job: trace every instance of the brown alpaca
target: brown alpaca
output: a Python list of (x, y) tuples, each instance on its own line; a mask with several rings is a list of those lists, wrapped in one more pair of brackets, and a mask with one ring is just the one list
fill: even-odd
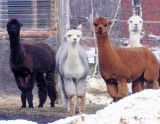
[(100, 17), (96, 19), (95, 19), (93, 23), (95, 32), (96, 34), (98, 45), (98, 51), (99, 61), (100, 73), (102, 77), (105, 81), (106, 82), (108, 91), (114, 102), (126, 96), (128, 92), (127, 87), (127, 82), (133, 82), (132, 88), (133, 92), (133, 93), (138, 92), (144, 89), (143, 85), (144, 81), (147, 81), (149, 85), (148, 87), (155, 89), (158, 89), (158, 85), (157, 81), (159, 73), (159, 65), (157, 60), (153, 53), (146, 48), (145, 47), (127, 48), (119, 48), (121, 47), (112, 48), (109, 40), (108, 31), (108, 25), (110, 24), (105, 18), (101, 17)]
[(36, 80), (36, 83), (38, 87), (39, 103), (39, 107), (43, 107), (44, 104), (48, 95), (51, 101), (51, 107), (54, 107), (54, 103), (57, 97), (56, 88), (56, 83), (54, 74), (55, 72), (55, 54), (53, 50), (47, 45), (43, 43), (39, 43), (25, 44), (20, 42), (20, 31), (22, 24), (15, 18), (8, 20), (7, 27), (7, 29), (9, 37), (10, 45), (10, 59), (9, 61), (11, 70), (13, 73), (18, 87), (21, 91), (21, 97), (22, 107), (26, 109), (26, 100), (28, 101), (29, 107), (29, 108), (33, 108), (33, 98), (32, 91)]

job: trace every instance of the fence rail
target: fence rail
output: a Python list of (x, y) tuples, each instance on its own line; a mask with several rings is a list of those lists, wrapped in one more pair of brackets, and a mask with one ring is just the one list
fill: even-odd
[(23, 25), (22, 30), (26, 30), (41, 29), (55, 29), (56, 17), (55, 9), (57, 8), (57, 5), (55, 4), (56, 0), (0, 0), (0, 30), (5, 30), (6, 28), (6, 24), (8, 20), (8, 19), (15, 18), (19, 19), (22, 23)]

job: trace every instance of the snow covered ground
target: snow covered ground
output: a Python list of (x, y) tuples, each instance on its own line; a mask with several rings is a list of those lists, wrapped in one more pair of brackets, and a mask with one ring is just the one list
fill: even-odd
[(89, 63), (95, 63), (94, 58), (94, 57), (98, 55), (96, 54), (95, 53), (95, 48), (93, 47), (91, 48), (89, 48), (85, 49), (86, 53), (88, 57)]
[(94, 114), (88, 115), (87, 114), (77, 115), (79, 116), (67, 117), (66, 119), (62, 119), (55, 122), (49, 124), (107, 124), (132, 124), (160, 124), (160, 90), (153, 90), (149, 89), (151, 90), (145, 90), (139, 93), (134, 94), (127, 97), (126, 97), (118, 102), (117, 103), (113, 103), (109, 105), (103, 109), (96, 112), (98, 113)]

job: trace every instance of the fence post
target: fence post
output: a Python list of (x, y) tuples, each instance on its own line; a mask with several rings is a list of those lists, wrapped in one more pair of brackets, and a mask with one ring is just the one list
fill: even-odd
[(2, 28), (2, 4), (1, 0), (0, 1), (0, 31)]
[[(59, 18), (58, 17), (59, 21), (58, 31), (59, 29), (58, 35), (58, 39), (57, 46), (59, 47), (64, 41), (64, 36), (66, 32), (68, 27), (70, 28), (70, 0), (58, 0), (58, 12)], [(58, 97), (59, 95), (58, 99), (58, 103), (60, 104), (64, 104), (64, 98), (63, 93), (61, 88), (61, 84), (62, 83), (58, 82)]]
[(37, 29), (37, 0), (33, 0), (32, 4), (33, 8), (33, 29)]
[(55, 10), (56, 4), (56, 0), (51, 0), (50, 3), (50, 19), (51, 29), (54, 29), (55, 27), (55, 23), (54, 25), (55, 21), (56, 11), (55, 12), (56, 8)]
[(59, 28), (58, 41), (58, 43), (59, 41), (58, 46), (64, 42), (64, 37), (66, 30), (67, 32), (67, 27), (70, 27), (70, 3), (69, 5), (70, 0), (59, 0)]

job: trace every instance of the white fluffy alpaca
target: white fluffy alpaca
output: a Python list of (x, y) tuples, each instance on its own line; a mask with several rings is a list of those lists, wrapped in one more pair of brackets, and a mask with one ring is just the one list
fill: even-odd
[(128, 46), (129, 47), (142, 47), (142, 44), (140, 42), (140, 34), (142, 30), (143, 24), (143, 19), (139, 16), (135, 15), (131, 17), (130, 17), (128, 21), (129, 26), (130, 38), (130, 42)]
[(71, 29), (65, 34), (66, 42), (60, 46), (56, 54), (56, 66), (61, 78), (62, 89), (64, 94), (65, 99), (67, 103), (67, 111), (72, 115), (76, 114), (75, 113), (75, 106), (78, 101), (79, 107), (79, 111), (80, 113), (84, 113), (85, 105), (86, 84), (86, 80), (88, 73), (89, 70), (88, 59), (84, 49), (80, 46), (79, 42), (82, 36), (82, 34), (81, 30), (75, 29)]

